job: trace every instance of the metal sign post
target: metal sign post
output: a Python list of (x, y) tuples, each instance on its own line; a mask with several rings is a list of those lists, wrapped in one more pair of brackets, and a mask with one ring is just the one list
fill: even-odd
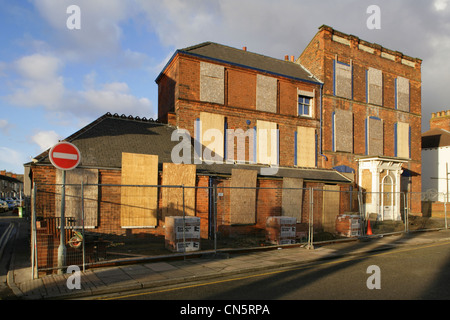
[(58, 274), (62, 274), (63, 273), (63, 269), (66, 264), (66, 257), (65, 234), (65, 186), (66, 170), (62, 170), (62, 175), (61, 198), (61, 202), (60, 225), (60, 244), (58, 248)]
[(58, 248), (58, 273), (61, 275), (66, 264), (65, 224), (65, 194), (66, 172), (67, 170), (71, 170), (77, 167), (81, 160), (81, 156), (80, 152), (76, 146), (66, 141), (63, 141), (58, 143), (49, 150), (49, 158), (52, 164), (58, 169), (62, 170), (61, 202), (60, 223), (60, 244)]

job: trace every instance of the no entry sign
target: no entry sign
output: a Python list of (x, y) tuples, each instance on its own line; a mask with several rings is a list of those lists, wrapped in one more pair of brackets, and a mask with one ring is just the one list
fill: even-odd
[(65, 142), (60, 142), (51, 148), (49, 154), (49, 158), (52, 164), (57, 168), (63, 170), (71, 170), (75, 168), (79, 163), (81, 159), (80, 153), (77, 147), (71, 143)]

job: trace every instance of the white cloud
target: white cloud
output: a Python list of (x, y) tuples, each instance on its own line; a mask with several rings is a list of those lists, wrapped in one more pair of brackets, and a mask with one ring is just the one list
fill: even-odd
[[(118, 55), (123, 55), (127, 58), (130, 58), (130, 52), (121, 52), (120, 42), (123, 36), (123, 31), (119, 24), (134, 16), (138, 12), (134, 1), (130, 0), (98, 0), (94, 1), (86, 0), (79, 0), (75, 2), (72, 0), (32, 0), (35, 6), (43, 18), (53, 29), (52, 38), (56, 47), (54, 49), (66, 59), (83, 60), (87, 60), (94, 61), (100, 57)], [(68, 30), (66, 23), (71, 14), (66, 13), (67, 8), (74, 3), (80, 8), (81, 29)]]
[(62, 63), (58, 58), (53, 56), (40, 54), (32, 54), (34, 55), (25, 56), (19, 59), (15, 63), (17, 70), (22, 76), (31, 80), (44, 81), (53, 80), (57, 75)]
[(9, 102), (15, 105), (30, 107), (40, 105), (50, 109), (56, 109), (60, 108), (63, 98), (65, 90), (63, 77), (57, 74), (61, 66), (61, 61), (57, 58), (52, 56), (39, 54), (32, 55), (23, 57), (15, 61), (14, 65), (17, 72), (20, 77), (13, 92), (6, 98)]
[(144, 116), (149, 116), (152, 108), (151, 102), (146, 98), (139, 98), (134, 96), (129, 93), (129, 89), (127, 84), (122, 82), (116, 82), (104, 84), (102, 88), (95, 90), (93, 89), (80, 92), (79, 96), (83, 100), (79, 103), (85, 106), (85, 108), (93, 110), (99, 110), (103, 112), (120, 113)]
[(40, 151), (44, 151), (56, 144), (61, 138), (55, 131), (52, 130), (48, 131), (42, 131), (38, 132), (34, 135), (30, 139), (39, 146), (40, 150)]
[(153, 110), (150, 100), (144, 97), (137, 97), (130, 93), (130, 88), (126, 82), (113, 82), (101, 84), (97, 89), (96, 82), (96, 72), (87, 73), (84, 78), (84, 90), (78, 91), (66, 87), (64, 77), (60, 74), (63, 64), (61, 60), (50, 55), (35, 54), (23, 57), (14, 62), (15, 69), (19, 77), (12, 93), (6, 97), (9, 103), (17, 106), (30, 107), (44, 106), (45, 110), (57, 113), (61, 115), (69, 113), (79, 118), (86, 116), (97, 116), (101, 113), (109, 112), (125, 113), (149, 117)]
[(25, 162), (25, 158), (22, 154), (22, 153), (13, 149), (6, 147), (0, 147), (0, 164), (4, 165), (5, 167), (5, 163), (8, 167), (6, 168), (1, 168), (9, 170), (8, 168), (9, 167), (14, 167), (14, 172), (19, 172), (23, 171), (23, 166), (21, 171), (17, 171), (17, 168), (20, 168), (23, 163)]
[(435, 0), (433, 4), (436, 11), (444, 11), (446, 9), (449, 2), (449, 0)]

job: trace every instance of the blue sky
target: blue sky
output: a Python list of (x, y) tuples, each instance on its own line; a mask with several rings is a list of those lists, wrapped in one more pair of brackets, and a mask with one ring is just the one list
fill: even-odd
[[(107, 112), (151, 118), (156, 118), (158, 101), (155, 79), (175, 50), (206, 41), (212, 41), (239, 48), (246, 46), (251, 51), (282, 59), (287, 55), (299, 55), (317, 31), (318, 27), (325, 24), (343, 32), (355, 35), (363, 39), (423, 60), (422, 69), (422, 98), (423, 130), (427, 130), (431, 112), (450, 109), (448, 85), (450, 81), (450, 0), (394, 0), (390, 1), (322, 0), (207, 0), (28, 0), (0, 0), (0, 112), (0, 169), (23, 174), (23, 164), (58, 141), (68, 136)], [(80, 7), (80, 29), (68, 29), (66, 23), (71, 15), (65, 11), (71, 4)], [(367, 8), (374, 4), (380, 6), (380, 29), (369, 29)]]

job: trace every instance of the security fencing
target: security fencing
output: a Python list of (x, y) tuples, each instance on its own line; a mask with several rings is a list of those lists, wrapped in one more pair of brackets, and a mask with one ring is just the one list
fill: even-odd
[(357, 238), (415, 231), (447, 228), (447, 202), (438, 202), (440, 198), (431, 192), (420, 193), (388, 192), (380, 193), (366, 192), (347, 186), (314, 184), (301, 188), (261, 181), (257, 187), (235, 187), (225, 180), (218, 180), (203, 186), (129, 185), (107, 184), (34, 184), (32, 194), (32, 256), (33, 278), (46, 273), (58, 272), (71, 265), (77, 265), (84, 269), (99, 266), (171, 258), (177, 258), (234, 251), (291, 246), (302, 246), (308, 248), (326, 242), (344, 241)]

